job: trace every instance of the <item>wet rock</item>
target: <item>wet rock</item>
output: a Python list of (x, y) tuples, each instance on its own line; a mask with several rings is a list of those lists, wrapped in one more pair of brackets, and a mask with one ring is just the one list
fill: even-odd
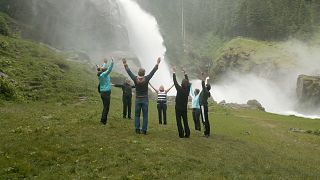
[(257, 109), (261, 111), (265, 111), (265, 108), (260, 104), (262, 103), (260, 103), (256, 100), (249, 100), (247, 103), (248, 106), (252, 108)]
[(315, 76), (299, 75), (298, 79), (297, 80), (297, 89), (296, 87), (297, 96), (301, 105), (306, 106), (315, 107), (319, 107), (320, 103), (320, 76)]

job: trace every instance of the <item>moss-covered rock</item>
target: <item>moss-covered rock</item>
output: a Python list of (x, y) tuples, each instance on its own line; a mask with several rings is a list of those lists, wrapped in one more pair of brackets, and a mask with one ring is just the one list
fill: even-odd
[(219, 80), (223, 74), (229, 71), (233, 71), (243, 73), (255, 73), (255, 74), (270, 78), (274, 78), (278, 77), (279, 72), (285, 69), (289, 69), (294, 66), (295, 59), (289, 56), (285, 49), (283, 44), (279, 43), (270, 42), (264, 41), (260, 41), (244, 38), (239, 37), (227, 42), (224, 46), (219, 49), (214, 58), (210, 73), (214, 78), (215, 80)]
[(320, 76), (315, 76), (299, 75), (297, 82), (297, 90), (296, 88), (297, 95), (299, 99), (300, 103), (304, 104), (302, 105), (319, 106), (320, 104)]

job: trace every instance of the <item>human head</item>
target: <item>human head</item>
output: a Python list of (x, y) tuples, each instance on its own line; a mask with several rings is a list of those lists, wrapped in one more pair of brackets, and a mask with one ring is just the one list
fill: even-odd
[(144, 68), (140, 68), (138, 72), (138, 75), (141, 76), (145, 76), (145, 69)]
[(128, 79), (126, 79), (125, 82), (126, 84), (130, 84), (131, 81)]
[(159, 88), (159, 91), (163, 92), (164, 90), (164, 86), (162, 84)]
[(209, 92), (211, 89), (211, 85), (210, 84), (206, 84), (206, 88)]
[(195, 89), (194, 93), (196, 94), (194, 95), (198, 95), (200, 92), (200, 90), (199, 89)]
[(187, 89), (189, 82), (187, 79), (183, 79), (181, 85), (183, 89)]
[(107, 58), (105, 58), (103, 59), (104, 63), (106, 63), (107, 65), (108, 61)]

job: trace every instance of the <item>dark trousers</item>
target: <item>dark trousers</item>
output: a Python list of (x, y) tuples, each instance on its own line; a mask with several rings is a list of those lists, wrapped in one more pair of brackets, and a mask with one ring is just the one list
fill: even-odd
[(140, 130), (140, 116), (142, 110), (143, 116), (143, 120), (142, 131), (147, 131), (148, 121), (148, 102), (149, 102), (147, 97), (145, 98), (136, 98), (135, 103), (135, 128), (136, 130)]
[(100, 93), (103, 104), (103, 109), (101, 117), (101, 123), (106, 124), (107, 122), (107, 117), (109, 112), (110, 100), (111, 91), (106, 91), (108, 92), (102, 92)]
[(200, 116), (201, 110), (196, 108), (193, 108), (192, 111), (193, 121), (194, 119), (195, 130), (201, 131), (200, 118)]
[(162, 114), (163, 116), (163, 122), (166, 126), (167, 122), (167, 115), (166, 117), (167, 104), (163, 102), (161, 102), (157, 104), (158, 113), (159, 123), (160, 124), (162, 124)]
[[(181, 138), (185, 137), (189, 137), (190, 135), (190, 131), (187, 118), (187, 110), (180, 110), (176, 109), (175, 112), (176, 110), (176, 120), (178, 129), (179, 137)], [(181, 120), (182, 118), (183, 122), (184, 128), (183, 128)]]
[(123, 117), (126, 118), (128, 116), (129, 119), (131, 119), (131, 111), (132, 97), (130, 96), (123, 96)]
[(201, 106), (201, 115), (202, 121), (204, 125), (205, 128), (204, 135), (210, 135), (210, 125), (208, 115), (208, 106)]

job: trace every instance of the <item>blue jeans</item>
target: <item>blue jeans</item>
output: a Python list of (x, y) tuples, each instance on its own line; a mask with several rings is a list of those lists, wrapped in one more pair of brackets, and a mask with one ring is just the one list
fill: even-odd
[(135, 129), (140, 129), (140, 119), (141, 109), (143, 113), (143, 124), (142, 129), (143, 131), (147, 131), (148, 121), (148, 97), (144, 98), (136, 98), (135, 103)]

